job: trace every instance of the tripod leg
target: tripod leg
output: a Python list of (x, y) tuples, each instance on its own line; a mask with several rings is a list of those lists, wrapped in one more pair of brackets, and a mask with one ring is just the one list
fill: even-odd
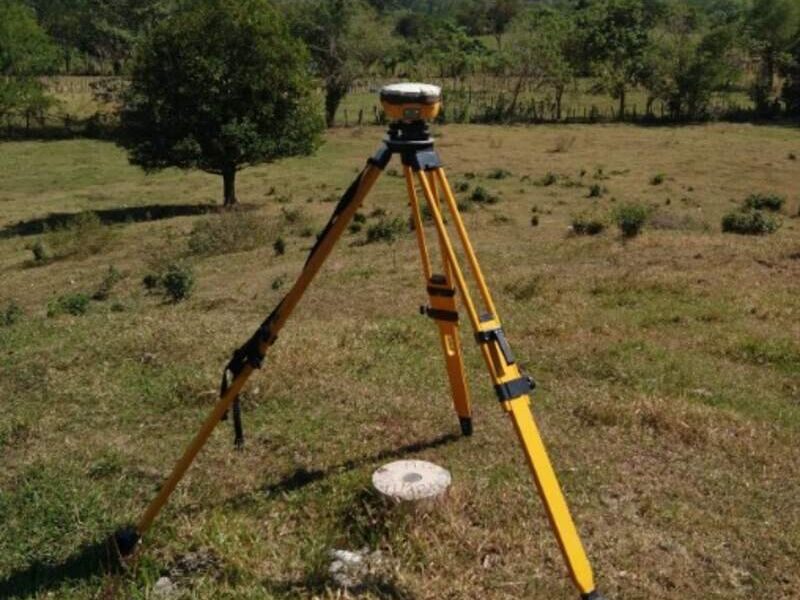
[(286, 322), (320, 268), (378, 178), (386, 163), (378, 163), (373, 159), (362, 172), (342, 199), (329, 223), (311, 253), (298, 279), (277, 308), (246, 345), (235, 354), (239, 359), (233, 380), (214, 407), (165, 482), (134, 528), (118, 531), (114, 538), (121, 555), (127, 555), (133, 551), (141, 537), (150, 527), (221, 419), (238, 396), (250, 375), (258, 368), (268, 347), (273, 344), (280, 330)]
[(452, 266), (458, 289), (461, 293), (499, 400), (511, 419), (518, 436), (550, 523), (572, 579), (585, 600), (597, 600), (602, 598), (596, 590), (592, 570), (530, 409), (530, 394), (533, 388), (532, 379), (523, 376), (507, 342), (486, 283), (457, 208), (456, 202), (443, 170), (437, 167), (432, 172), (441, 187), (465, 254), (485, 305), (490, 314), (480, 316), (471, 297), (462, 271), (429, 180), (425, 173), (419, 172), (418, 177), (443, 244), (443, 248)]
[(471, 406), (463, 362), (458, 324), (458, 314), (455, 301), (455, 287), (452, 281), (452, 269), (443, 252), (443, 274), (433, 274), (432, 268), (427, 248), (419, 204), (411, 168), (407, 166), (404, 169), (411, 208), (429, 299), (429, 306), (421, 308), (422, 312), (436, 321), (445, 360), (447, 373), (454, 405), (459, 421), (462, 433), (466, 436), (472, 435), (472, 417)]

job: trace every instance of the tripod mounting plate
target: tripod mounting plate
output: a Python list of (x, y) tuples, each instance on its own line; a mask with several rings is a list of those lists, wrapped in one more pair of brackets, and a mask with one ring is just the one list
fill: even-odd
[(381, 89), (380, 97), (383, 108), (390, 121), (399, 122), (431, 121), (440, 113), (442, 98), (441, 88), (437, 86), (423, 83), (400, 83), (385, 86)]

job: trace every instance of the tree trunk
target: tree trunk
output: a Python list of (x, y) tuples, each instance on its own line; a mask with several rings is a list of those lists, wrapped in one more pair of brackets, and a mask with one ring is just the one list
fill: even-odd
[(347, 91), (345, 87), (335, 83), (326, 84), (325, 103), (325, 112), (326, 124), (328, 128), (334, 127), (336, 115), (338, 108)]
[(235, 168), (226, 167), (223, 171), (224, 199), (224, 207), (231, 207), (237, 204), (235, 185), (236, 172)]
[(619, 106), (617, 118), (621, 121), (624, 121), (625, 117), (626, 101), (626, 91), (625, 86), (621, 86), (619, 93)]

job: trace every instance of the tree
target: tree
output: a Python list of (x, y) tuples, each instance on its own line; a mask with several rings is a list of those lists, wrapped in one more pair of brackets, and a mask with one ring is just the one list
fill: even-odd
[(509, 116), (513, 115), (518, 103), (520, 94), (525, 85), (531, 85), (535, 88), (549, 87), (553, 93), (556, 109), (556, 116), (560, 120), (563, 94), (575, 77), (575, 68), (572, 57), (578, 54), (574, 48), (576, 34), (573, 21), (567, 13), (547, 8), (525, 14), (516, 20), (509, 31), (509, 44), (505, 53), (506, 61), (512, 68), (517, 79), (508, 111)]
[(468, 2), (460, 3), (456, 12), (458, 22), (473, 35), (488, 34), (494, 36), (497, 42), (498, 49), (502, 49), (502, 39), (513, 21), (520, 13), (522, 9), (522, 0), (472, 0)]
[(334, 126), (336, 113), (340, 104), (357, 78), (364, 75), (373, 66), (380, 61), (387, 52), (391, 52), (391, 40), (390, 29), (377, 19), (373, 9), (360, 0), (288, 0), (285, 4), (294, 32), (304, 40), (311, 53), (314, 69), (323, 82), (325, 93), (325, 114), (328, 127)]
[(651, 32), (651, 41), (645, 59), (646, 70), (642, 82), (649, 92), (648, 114), (653, 100), (660, 99), (666, 103), (673, 118), (701, 118), (707, 115), (710, 102), (715, 92), (729, 88), (739, 73), (734, 54), (738, 28), (734, 25), (718, 25), (707, 30), (698, 22), (698, 15), (685, 4), (676, 4), (670, 8), (670, 14), (661, 26)]
[(300, 42), (292, 38), (281, 17), (266, 0), (193, 0), (183, 9), (157, 26), (145, 40), (134, 59), (131, 84), (124, 97), (124, 106), (121, 112), (121, 145), (128, 149), (130, 161), (150, 172), (174, 166), (185, 169), (197, 168), (223, 177), (225, 206), (236, 204), (235, 178), (238, 171), (249, 165), (273, 161), (283, 157), (309, 154), (318, 146), (322, 125), (314, 99), (313, 84), (307, 71), (308, 55)]
[(752, 41), (752, 48), (759, 61), (759, 73), (751, 93), (759, 111), (766, 112), (775, 97), (776, 87), (776, 76), (780, 69), (788, 66), (791, 61), (790, 53), (794, 45), (800, 42), (800, 2), (796, 0), (755, 0), (747, 19), (749, 33)]
[(788, 112), (793, 115), (800, 115), (800, 42), (795, 45), (794, 52), (791, 62), (787, 66), (785, 70), (786, 78), (783, 88), (783, 97)]
[(592, 67), (593, 73), (599, 77), (601, 87), (619, 101), (619, 117), (624, 118), (627, 91), (640, 83), (645, 73), (644, 57), (648, 44), (648, 30), (652, 24), (650, 15), (646, 13), (642, 0), (601, 0), (590, 5), (582, 11), (581, 26), (585, 34), (585, 52)]
[(51, 102), (42, 83), (37, 80), (36, 76), (46, 71), (53, 65), (56, 54), (55, 49), (47, 35), (38, 25), (31, 10), (27, 7), (13, 0), (0, 0), (0, 118), (8, 118), (19, 112), (30, 116), (34, 110), (39, 115)]

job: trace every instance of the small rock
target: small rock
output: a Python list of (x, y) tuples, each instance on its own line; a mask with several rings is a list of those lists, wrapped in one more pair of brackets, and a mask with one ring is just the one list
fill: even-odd
[(163, 598), (172, 596), (177, 590), (176, 586), (169, 577), (164, 576), (164, 577), (159, 578), (153, 587), (153, 593), (156, 597)]

